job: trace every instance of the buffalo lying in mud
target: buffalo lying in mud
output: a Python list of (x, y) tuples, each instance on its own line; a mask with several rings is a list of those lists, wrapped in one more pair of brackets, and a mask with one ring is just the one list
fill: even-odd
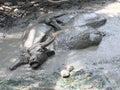
[(47, 19), (46, 23), (49, 25), (53, 26), (55, 29), (59, 30), (63, 29), (61, 30), (66, 29), (67, 29), (71, 27), (85, 26), (89, 26), (93, 28), (97, 28), (100, 27), (105, 24), (107, 20), (102, 16), (98, 14), (94, 13), (88, 13), (82, 12), (84, 13), (76, 14), (77, 13), (73, 14), (63, 14), (59, 15), (54, 18)]
[[(32, 67), (31, 68), (35, 69), (37, 68), (45, 62), (48, 58), (49, 57), (54, 55), (55, 54), (54, 49), (57, 50), (61, 50), (59, 49), (66, 50), (77, 49), (81, 49), (96, 45), (98, 45), (101, 41), (104, 35), (105, 35), (104, 33), (97, 30), (96, 28), (97, 28), (105, 24), (106, 20), (105, 18), (93, 13), (90, 13), (86, 14), (77, 15), (74, 17), (70, 18), (69, 15), (65, 16), (63, 15), (60, 17), (55, 18), (51, 18), (42, 23), (36, 25), (28, 26), (28, 27), (23, 36), (23, 42), (22, 47), (23, 45), (23, 50), (21, 50), (20, 61), (18, 62), (10, 68), (10, 70), (14, 70), (18, 67), (24, 64), (28, 64)], [(54, 47), (50, 49), (49, 49), (46, 47), (50, 45), (50, 44)], [(67, 18), (69, 19), (64, 19)], [(66, 20), (68, 21), (65, 21)]]
[(105, 24), (107, 20), (102, 16), (98, 14), (94, 13), (80, 13), (82, 14), (72, 15), (74, 14), (70, 15), (69, 14), (67, 15), (63, 15), (60, 17), (52, 18), (48, 23), (48, 25), (54, 26), (52, 27), (55, 28), (54, 33), (53, 31), (53, 35), (57, 36), (56, 37), (56, 38), (53, 44), (54, 49), (58, 50), (60, 49), (64, 50), (69, 49), (81, 49), (86, 48), (90, 46), (98, 45), (101, 41), (103, 36), (105, 35), (104, 33), (97, 30), (97, 28), (98, 28)]
[(57, 16), (54, 16), (54, 18), (50, 18), (44, 21), (46, 22), (42, 23), (41, 23), (29, 26), (28, 27), (25, 31), (23, 39), (23, 47), (28, 48), (37, 43), (39, 43), (43, 42), (52, 35), (56, 37), (54, 41), (52, 42), (54, 42), (53, 46), (57, 49), (58, 47), (60, 48), (64, 47), (68, 47), (68, 49), (80, 49), (88, 47), (93, 45), (97, 45), (101, 42), (102, 38), (105, 34), (97, 30), (97, 28), (105, 24), (106, 23), (106, 19), (102, 16), (94, 13), (82, 13), (80, 14), (74, 15), (74, 18), (71, 14), (71, 17), (68, 13), (68, 15), (61, 14)]
[(20, 60), (13, 65), (11, 65), (13, 66), (9, 68), (11, 71), (16, 69), (17, 68), (22, 65), (29, 64), (30, 65), (32, 69), (36, 69), (47, 60), (47, 58), (52, 56), (55, 55), (55, 52), (52, 50), (47, 49), (46, 47), (51, 44), (54, 40), (56, 38), (53, 37), (52, 39), (46, 42), (42, 43), (38, 43), (29, 48), (25, 49), (27, 48), (22, 48), (21, 53), (19, 59)]
[(93, 28), (87, 26), (84, 26), (80, 27), (75, 27), (68, 29), (67, 29), (63, 31), (60, 31), (53, 34), (56, 35), (56, 38), (53, 44), (54, 48), (54, 49), (59, 50), (66, 50), (77, 49), (81, 49), (86, 48), (92, 46), (98, 45), (101, 41), (103, 37), (105, 34), (102, 32), (100, 32)]

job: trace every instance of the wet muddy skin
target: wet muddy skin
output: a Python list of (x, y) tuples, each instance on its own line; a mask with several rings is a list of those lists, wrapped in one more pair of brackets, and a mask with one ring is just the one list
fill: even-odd
[(87, 48), (91, 46), (95, 46), (99, 45), (102, 40), (102, 39), (104, 35), (104, 32), (102, 36), (102, 32), (96, 31), (98, 30), (90, 27), (84, 26), (82, 27), (75, 27), (66, 29), (65, 32), (63, 32), (59, 34), (58, 33), (58, 37), (57, 35), (56, 38), (53, 45), (54, 45), (55, 50), (78, 50)]
[[(52, 42), (56, 42), (53, 45), (53, 46), (56, 50), (57, 48), (66, 49), (82, 49), (91, 46), (97, 45), (101, 42), (102, 38), (105, 35), (102, 35), (102, 32), (97, 31), (98, 26), (99, 27), (103, 26), (106, 22), (107, 21), (104, 17), (94, 13), (80, 12), (82, 13), (77, 13), (74, 17), (74, 14), (70, 14), (70, 12), (68, 15), (57, 15), (56, 13), (52, 13), (54, 14), (54, 17), (49, 18), (46, 24), (42, 23), (29, 26), (28, 27), (25, 32), (23, 40), (24, 44), (24, 47), (29, 48), (27, 47), (31, 47), (34, 44), (38, 42), (44, 42), (45, 40), (45, 38), (50, 37), (51, 34), (55, 35), (56, 39)], [(69, 19), (66, 23), (65, 19), (68, 18), (69, 18)], [(71, 18), (70, 19), (70, 15), (73, 17)], [(94, 29), (95, 27), (96, 29)], [(58, 16), (55, 16), (56, 15)]]
[(75, 13), (75, 10), (73, 14), (72, 12), (74, 11), (69, 11), (69, 13), (64, 15), (57, 18), (55, 18), (57, 23), (62, 24), (58, 26), (62, 29), (66, 29), (71, 27), (84, 26), (84, 25), (89, 26), (93, 28), (97, 28), (100, 27), (105, 24), (107, 20), (101, 15), (100, 15), (96, 13), (88, 12), (84, 12), (80, 11), (82, 12), (78, 12), (76, 11)]

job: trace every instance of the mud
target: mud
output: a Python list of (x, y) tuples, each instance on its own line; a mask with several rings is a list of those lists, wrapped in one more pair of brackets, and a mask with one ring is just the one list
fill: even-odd
[[(14, 72), (10, 72), (8, 69), (9, 65), (16, 60), (17, 56), (19, 52), (19, 46), (21, 42), (21, 37), (23, 29), (23, 24), (19, 26), (15, 27), (12, 28), (4, 39), (2, 36), (2, 32), (1, 31), (0, 50), (0, 63), (1, 61), (0, 68), (0, 84), (1, 82), (0, 88), (2, 88), (2, 90), (29, 90), (34, 88), (35, 89), (41, 89), (45, 90), (47, 87), (47, 89), (51, 89), (55, 88), (56, 90), (60, 88), (59, 85), (64, 84), (68, 89), (67, 85), (73, 86), (77, 84), (70, 83), (73, 82), (74, 82), (78, 83), (79, 81), (75, 81), (75, 79), (71, 77), (72, 79), (62, 80), (62, 83), (60, 78), (59, 73), (63, 68), (64, 67), (68, 65), (71, 65), (75, 67), (75, 71), (79, 70), (77, 69), (90, 70), (91, 72), (96, 71), (93, 73), (100, 75), (99, 80), (102, 81), (101, 75), (102, 76), (106, 76), (109, 83), (108, 83), (104, 84), (107, 86), (102, 87), (103, 90), (119, 90), (120, 86), (120, 64), (120, 50), (119, 46), (120, 46), (119, 40), (120, 36), (120, 29), (119, 31), (120, 25), (120, 4), (119, 0), (116, 2), (108, 3), (104, 5), (104, 6), (98, 3), (95, 4), (91, 6), (91, 4), (86, 7), (85, 5), (84, 8), (86, 10), (91, 10), (103, 15), (107, 18), (107, 24), (97, 30), (102, 31), (107, 33), (107, 34), (103, 39), (99, 46), (97, 47), (92, 47), (81, 50), (65, 51), (57, 51), (55, 56), (50, 58), (42, 67), (37, 70), (31, 70), (28, 65), (23, 66), (25, 67), (21, 67)], [(101, 90), (101, 87), (100, 89), (98, 88), (94, 88), (94, 90)], [(84, 81), (84, 79), (80, 80), (80, 85), (82, 81), (82, 86), (83, 84), (82, 80)], [(78, 90), (73, 88), (72, 88), (72, 90)], [(104, 85), (103, 81), (101, 85)], [(62, 89), (60, 90), (65, 90), (61, 87)], [(68, 81), (70, 80), (72, 81), (70, 82)], [(19, 23), (22, 22), (21, 20)], [(16, 32), (13, 31), (17, 30), (16, 31)], [(93, 89), (92, 87), (91, 90)]]

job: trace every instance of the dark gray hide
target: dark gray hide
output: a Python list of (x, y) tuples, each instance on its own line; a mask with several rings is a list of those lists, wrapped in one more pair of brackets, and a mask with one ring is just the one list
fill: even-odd
[(14, 70), (20, 66), (25, 64), (29, 64), (30, 65), (32, 69), (36, 69), (37, 68), (45, 62), (48, 58), (49, 57), (53, 56), (54, 54), (55, 56), (55, 52), (52, 50), (47, 49), (46, 47), (53, 42), (55, 38), (53, 37), (51, 40), (43, 43), (38, 43), (34, 45), (28, 49), (27, 48), (27, 51), (25, 47), (22, 51), (21, 49), (21, 53), (18, 61), (14, 63), (16, 64), (12, 65), (12, 67), (10, 67), (11, 72), (13, 70)]
[(54, 42), (54, 48), (57, 49), (64, 49), (62, 50), (69, 49), (81, 49), (86, 48), (90, 46), (98, 45), (101, 41), (103, 36), (104, 36), (104, 33), (97, 31), (97, 30), (90, 27), (84, 26), (80, 27), (75, 27), (71, 28), (61, 31), (57, 32), (56, 34), (56, 38)]
[(48, 58), (49, 57), (50, 57), (56, 54), (55, 53), (53, 50), (52, 50), (45, 48), (52, 43), (55, 39), (55, 37), (51, 37), (53, 38), (51, 40), (47, 40), (41, 44), (39, 43), (34, 45), (29, 49), (30, 51), (30, 56), (31, 54), (30, 58), (29, 63), (32, 68), (35, 69), (37, 68), (45, 62)]
[(33, 45), (37, 43), (40, 43), (46, 40), (48, 35), (50, 35), (50, 31), (51, 32), (53, 28), (52, 27), (42, 23), (41, 24), (29, 25), (25, 31), (23, 35), (23, 45), (22, 46), (26, 48), (29, 48)]
[(98, 14), (94, 13), (81, 13), (83, 14), (79, 14), (72, 18), (70, 21), (66, 23), (66, 27), (72, 26), (76, 26), (74, 27), (79, 26), (84, 26), (82, 25), (90, 26), (94, 28), (100, 27), (101, 26), (105, 24), (106, 23), (106, 19), (102, 16)]
[(59, 28), (64, 29), (68, 29), (66, 28), (81, 26), (86, 26), (84, 25), (89, 26), (95, 28), (97, 28), (105, 24), (107, 20), (102, 16), (98, 14), (94, 13), (78, 13), (80, 14), (75, 15), (77, 14), (64, 15), (60, 17), (56, 18), (53, 18), (51, 24), (51, 25), (55, 25), (55, 27), (59, 29)]
[(16, 69), (21, 66), (29, 63), (30, 55), (28, 51), (24, 48), (24, 50), (23, 48), (20, 52), (20, 55), (17, 61), (10, 67), (9, 68), (11, 71)]
[[(49, 45), (54, 41), (55, 37), (51, 37), (53, 38), (50, 40), (47, 39), (47, 35), (52, 28), (48, 26), (45, 24), (36, 24), (38, 25), (33, 25), (28, 28), (27, 29), (23, 37), (23, 44), (20, 51), (21, 53), (19, 57), (19, 61), (15, 62), (15, 64), (10, 67), (10, 70), (14, 70), (18, 67), (25, 64), (30, 64), (30, 66), (34, 69), (38, 68), (41, 65), (48, 59), (48, 57), (52, 56), (56, 53), (55, 52), (46, 48)], [(43, 42), (45, 38), (45, 40), (47, 41)]]
[(40, 49), (36, 51), (36, 50), (32, 52), (31, 51), (31, 55), (29, 63), (32, 69), (36, 69), (37, 68), (45, 62), (48, 58), (49, 57), (55, 55), (55, 52), (46, 48), (41, 48), (43, 49)]

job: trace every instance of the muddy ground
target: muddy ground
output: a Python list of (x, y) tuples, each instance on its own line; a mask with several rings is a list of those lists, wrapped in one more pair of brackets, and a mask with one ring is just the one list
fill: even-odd
[[(51, 3), (45, 3), (45, 5), (38, 6), (38, 11), (31, 13), (28, 14), (23, 17), (18, 17), (13, 14), (12, 21), (7, 21), (11, 23), (11, 25), (5, 26), (10, 23), (2, 23), (3, 25), (0, 30), (0, 63), (0, 90), (120, 90), (120, 50), (119, 46), (120, 46), (119, 40), (120, 36), (120, 1), (118, 0), (117, 1), (113, 0), (92, 0), (92, 2), (85, 2), (83, 3), (79, 2), (80, 4), (74, 2), (75, 4), (68, 3), (64, 2), (63, 4), (54, 4), (59, 6), (59, 8), (55, 6), (51, 8)], [(12, 72), (8, 70), (8, 67), (16, 60), (17, 56), (19, 53), (19, 48), (21, 41), (21, 37), (23, 32), (29, 23), (36, 23), (40, 22), (41, 18), (40, 18), (44, 13), (64, 10), (62, 9), (69, 10), (75, 10), (92, 11), (98, 13), (102, 15), (107, 19), (107, 23), (97, 30), (102, 31), (106, 33), (106, 35), (103, 39), (99, 46), (96, 46), (80, 50), (64, 51), (57, 51), (55, 56), (50, 58), (47, 62), (46, 62), (37, 70), (31, 70), (29, 66), (27, 65), (23, 66)], [(66, 79), (62, 78), (61, 79), (60, 72), (66, 65), (72, 65), (76, 68), (71, 73), (71, 77)], [(91, 75), (87, 75), (88, 73), (92, 73)], [(53, 2), (52, 5), (54, 5)]]

